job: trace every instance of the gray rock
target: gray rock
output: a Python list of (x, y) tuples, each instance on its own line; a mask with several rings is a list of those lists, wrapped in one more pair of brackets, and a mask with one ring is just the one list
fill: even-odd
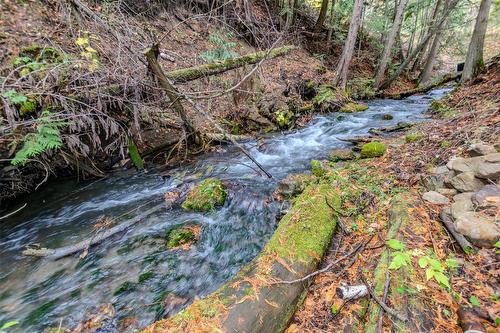
[(454, 202), (451, 206), (451, 214), (455, 220), (459, 218), (462, 215), (467, 212), (473, 211), (474, 209), (473, 203), (472, 203), (471, 199), (474, 194), (474, 192), (465, 192), (467, 193), (462, 193), (454, 196), (453, 198)]
[(450, 172), (450, 168), (449, 170), (447, 166), (446, 166), (445, 165), (436, 167), (430, 169), (430, 171), (433, 175), (437, 175), (446, 174)]
[(307, 184), (310, 180), (310, 176), (299, 174), (289, 174), (286, 178), (279, 182), (277, 189), (276, 188), (275, 194), (281, 195), (285, 198), (290, 198), (295, 196), (303, 192)]
[(448, 168), (458, 172), (474, 172), (477, 178), (481, 178), (494, 180), (500, 177), (500, 153), (495, 153), (487, 155), (469, 158), (456, 158), (449, 161), (447, 165)]
[(458, 191), (455, 189), (443, 188), (439, 188), (435, 191), (443, 195), (448, 196), (452, 196), (457, 195)]
[(356, 157), (354, 153), (351, 149), (336, 149), (332, 151), (331, 151), (328, 158), (331, 162), (345, 161), (354, 159)]
[(476, 178), (474, 172), (464, 172), (456, 176), (451, 179), (451, 184), (457, 191), (462, 192), (474, 192), (480, 190), (484, 185), (482, 181)]
[[(455, 175), (455, 171), (449, 170), (444, 166), (439, 168), (439, 170), (434, 169), (430, 171), (434, 174), (425, 176), (422, 180), (422, 184), (427, 190), (431, 191), (435, 191), (440, 188), (451, 187), (451, 180)], [(446, 168), (446, 170), (443, 169)]]
[(437, 192), (433, 191), (431, 191), (424, 193), (422, 196), (422, 198), (430, 203), (435, 204), (447, 204), (450, 202), (448, 198), (447, 198), (443, 195)]
[(493, 154), (497, 152), (494, 146), (483, 143), (473, 143), (468, 147), (468, 151), (470, 156), (482, 156), (490, 154)]
[(500, 206), (500, 187), (496, 185), (491, 184), (485, 186), (480, 190), (472, 196), (472, 203), (478, 207), (482, 208)]
[(476, 212), (466, 212), (457, 219), (455, 221), (455, 226), (456, 230), (468, 238), (475, 245), (481, 247), (492, 247), (497, 242), (500, 237), (500, 230), (492, 221)]

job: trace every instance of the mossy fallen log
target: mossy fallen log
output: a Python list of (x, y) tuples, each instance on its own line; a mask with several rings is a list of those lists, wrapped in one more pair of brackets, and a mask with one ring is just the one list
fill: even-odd
[(205, 64), (198, 66), (180, 69), (165, 73), (166, 77), (175, 83), (186, 82), (212, 75), (220, 74), (230, 70), (250, 64), (255, 64), (264, 59), (269, 59), (285, 55), (296, 48), (292, 45), (285, 46), (276, 48), (269, 50), (262, 51), (226, 60), (223, 62), (217, 63)]
[(334, 210), (327, 205), (327, 201), (336, 209), (340, 209), (340, 197), (330, 184), (308, 186), (303, 193), (297, 197), (291, 210), (282, 218), (276, 231), (259, 256), (246, 266), (231, 280), (212, 294), (194, 303), (171, 318), (159, 321), (146, 328), (143, 332), (260, 332), (282, 332), (306, 294), (308, 282), (289, 284), (272, 283), (278, 281), (288, 281), (303, 277), (315, 270), (328, 246), (336, 228), (336, 218)]

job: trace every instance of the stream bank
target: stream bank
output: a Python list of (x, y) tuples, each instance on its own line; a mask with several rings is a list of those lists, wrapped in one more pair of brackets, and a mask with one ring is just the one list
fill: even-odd
[[(64, 327), (73, 328), (90, 320), (105, 305), (115, 311), (103, 324), (109, 332), (127, 330), (146, 326), (156, 319), (173, 314), (197, 297), (209, 294), (237, 273), (239, 269), (257, 255), (276, 228), (277, 218), (281, 211), (281, 203), (270, 198), (279, 181), (291, 173), (299, 173), (310, 168), (311, 159), (326, 157), (331, 149), (348, 145), (342, 138), (367, 134), (370, 128), (392, 126), (400, 122), (426, 121), (423, 113), (433, 99), (441, 97), (445, 91), (439, 90), (428, 95), (411, 97), (402, 101), (376, 100), (368, 102), (368, 111), (345, 114), (334, 113), (315, 117), (308, 127), (282, 135), (270, 135), (260, 141), (249, 141), (243, 144), (252, 154), (274, 177), (271, 181), (259, 175), (234, 146), (220, 146), (219, 151), (205, 155), (192, 165), (172, 171), (165, 179), (153, 174), (133, 175), (129, 174), (80, 185), (76, 191), (72, 183), (61, 184), (47, 192), (34, 195), (30, 200), (30, 210), (22, 211), (0, 227), (1, 238), (1, 267), (8, 267), (2, 274), (1, 284), (0, 315), (2, 321), (17, 319), (23, 329), (39, 329), (55, 325), (61, 317)], [(83, 260), (71, 256), (54, 262), (19, 256), (25, 246), (38, 243), (43, 247), (53, 248), (71, 244), (93, 235), (92, 227), (101, 216), (128, 218), (134, 215), (133, 207), (142, 210), (163, 200), (163, 195), (181, 184), (194, 183), (209, 177), (217, 177), (225, 183), (229, 194), (228, 199), (222, 208), (208, 213), (185, 212), (178, 208), (153, 214), (123, 234), (92, 248)], [(169, 250), (165, 248), (164, 235), (171, 227), (193, 222), (202, 226), (201, 236), (198, 242), (185, 251), (181, 249)], [(391, 114), (392, 120), (384, 119), (383, 114)], [(15, 314), (8, 304), (16, 304)]]

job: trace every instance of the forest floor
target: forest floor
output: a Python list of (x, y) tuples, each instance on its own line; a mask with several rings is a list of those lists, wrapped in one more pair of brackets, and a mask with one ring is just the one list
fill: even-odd
[[(434, 114), (433, 121), (421, 124), (410, 130), (406, 137), (419, 138), (412, 142), (402, 135), (383, 139), (389, 150), (383, 157), (355, 163), (337, 172), (351, 181), (350, 191), (356, 193), (344, 203), (344, 208), (355, 207), (360, 208), (355, 215), (341, 218), (342, 224), (351, 230), (349, 234), (338, 231), (329, 251), (324, 258), (323, 268), (360, 244), (367, 243), (369, 248), (351, 260), (334, 266), (331, 270), (316, 277), (310, 286), (304, 302), (295, 315), (287, 332), (358, 332), (363, 326), (365, 332), (390, 331), (401, 325), (408, 331), (431, 332), (461, 332), (468, 327), (490, 332), (498, 332), (500, 311), (500, 265), (498, 248), (488, 249), (484, 248), (472, 253), (465, 253), (445, 228), (440, 217), (440, 211), (450, 205), (431, 204), (422, 198), (422, 193), (426, 191), (421, 183), (428, 176), (430, 168), (446, 164), (452, 156), (467, 156), (467, 147), (474, 142), (483, 142), (498, 146), (500, 134), (500, 117), (498, 110), (500, 103), (500, 65), (497, 60), (487, 71), (473, 82), (460, 87), (444, 100), (444, 112)], [(394, 196), (400, 196), (407, 204), (408, 221), (394, 237), (404, 245), (404, 251), (411, 256), (404, 268), (385, 269), (380, 275), (380, 263), (387, 259), (383, 256), (388, 230), (389, 211)], [(376, 292), (382, 299), (386, 288), (386, 304), (403, 314), (413, 314), (412, 326), (398, 322), (393, 316), (377, 312), (380, 307), (377, 302), (362, 299), (347, 301), (340, 298), (336, 289), (342, 285), (361, 285), (364, 281), (375, 286)], [(420, 258), (426, 254), (442, 263), (441, 269), (449, 276), (448, 287), (425, 275), (427, 271), (420, 266)], [(498, 204), (492, 213), (498, 224)], [(386, 181), (376, 183), (382, 176)], [(477, 326), (468, 326), (472, 321)], [(364, 189), (356, 192), (356, 187)]]
[[(126, 149), (127, 137), (132, 138), (148, 168), (159, 166), (164, 169), (187, 162), (198, 153), (217, 148), (218, 143), (207, 140), (204, 145), (186, 151), (182, 123), (177, 115), (168, 109), (168, 103), (146, 69), (142, 52), (156, 41), (160, 41), (160, 64), (165, 72), (198, 65), (205, 62), (201, 57), (208, 51), (224, 50), (242, 55), (258, 51), (233, 32), (231, 27), (218, 28), (204, 15), (180, 22), (179, 17), (188, 17), (192, 14), (179, 9), (176, 15), (162, 11), (148, 18), (125, 14), (105, 5), (90, 8), (107, 22), (103, 25), (63, 6), (44, 5), (37, 1), (22, 1), (3, 1), (0, 5), (1, 12), (10, 14), (0, 16), (0, 73), (8, 79), (4, 84), (35, 103), (34, 113), (18, 114), (14, 121), (7, 115), (8, 125), (17, 130), (5, 132), (0, 143), (1, 170), (5, 180), (0, 182), (0, 206), (10, 198), (35, 190), (35, 185), (45, 181), (48, 174), (51, 178), (74, 177), (79, 173), (81, 179), (98, 176), (133, 165)], [(327, 50), (323, 38), (312, 40), (306, 36), (288, 36), (284, 35), (276, 46), (293, 44), (297, 48), (282, 57), (267, 60), (257, 66), (249, 65), (215, 76), (178, 84), (177, 88), (192, 100), (229, 133), (239, 135), (254, 135), (271, 131), (285, 131), (304, 126), (314, 113), (326, 111), (319, 107), (311, 107), (311, 96), (304, 98), (304, 90), (311, 87), (317, 92), (321, 85), (329, 85), (334, 75), (334, 67), (343, 45), (334, 44)], [(59, 111), (58, 117), (71, 120), (71, 131), (62, 131), (63, 148), (43, 154), (39, 158), (42, 163), (30, 163), (14, 168), (8, 163), (21, 146), (24, 135), (36, 128), (41, 112), (46, 109)], [(350, 96), (354, 99), (374, 96), (367, 87), (375, 71), (376, 53), (368, 41), (363, 41), (356, 51), (350, 68), (348, 88)], [(66, 63), (57, 64), (46, 73), (42, 68), (42, 80), (35, 75), (23, 77), (13, 63), (20, 60), (25, 48), (34, 46), (49, 47), (63, 55), (68, 63), (69, 71), (63, 68)], [(201, 134), (218, 132), (207, 118), (186, 102), (183, 106)], [(76, 40), (88, 42), (100, 66), (96, 69), (73, 66), (72, 62), (93, 64), (87, 57), (95, 57), (82, 51)], [(389, 92), (403, 91), (415, 86), (410, 80), (403, 78), (395, 82)], [(340, 107), (347, 99), (341, 94), (337, 94), (338, 102), (333, 107)], [(102, 91), (103, 87), (114, 87), (109, 90), (124, 90), (119, 95)], [(238, 88), (214, 98), (206, 96), (223, 92), (239, 84)], [(264, 50), (274, 45), (270, 42), (259, 47)], [(251, 70), (255, 70), (251, 76), (240, 82)], [(214, 35), (223, 39), (214, 42)], [(82, 101), (75, 104), (73, 96)]]

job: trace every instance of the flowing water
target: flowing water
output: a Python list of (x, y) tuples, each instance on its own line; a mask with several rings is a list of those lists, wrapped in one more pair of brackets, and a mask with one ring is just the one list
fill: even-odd
[[(114, 332), (131, 331), (133, 327), (143, 327), (167, 314), (171, 314), (195, 299), (213, 291), (230, 278), (246, 263), (256, 256), (275, 229), (281, 205), (269, 199), (278, 182), (291, 173), (303, 172), (309, 168), (311, 159), (325, 158), (330, 150), (349, 145), (337, 138), (366, 134), (369, 128), (386, 127), (402, 121), (412, 122), (425, 120), (424, 112), (434, 98), (440, 98), (449, 89), (440, 89), (421, 96), (415, 96), (402, 100), (375, 100), (369, 102), (369, 109), (364, 112), (352, 114), (332, 114), (316, 116), (307, 127), (284, 135), (275, 135), (243, 144), (250, 152), (274, 177), (270, 180), (261, 176), (250, 161), (233, 146), (221, 146), (218, 152), (201, 156), (196, 163), (172, 171), (168, 178), (150, 174), (127, 173), (113, 176), (103, 180), (78, 184), (71, 182), (52, 184), (42, 191), (27, 198), (27, 208), (0, 223), (0, 324), (13, 319), (20, 323), (13, 331), (24, 332), (41, 332), (44, 328), (61, 326), (72, 328), (97, 311), (104, 320), (100, 332)], [(217, 177), (229, 184), (230, 197), (222, 208), (210, 213), (187, 213), (177, 208), (160, 211), (145, 218), (127, 231), (108, 239), (101, 244), (90, 248), (89, 255), (80, 261), (77, 255), (53, 261), (21, 256), (21, 252), (27, 245), (36, 244), (50, 248), (66, 246), (91, 237), (93, 226), (101, 215), (116, 217), (140, 207), (124, 217), (130, 217), (163, 200), (163, 194), (181, 184), (194, 183), (206, 177)], [(173, 226), (196, 222), (202, 225), (201, 239), (187, 250), (167, 250), (165, 244), (165, 233)], [(382, 114), (392, 114), (393, 120), (383, 120)]]

